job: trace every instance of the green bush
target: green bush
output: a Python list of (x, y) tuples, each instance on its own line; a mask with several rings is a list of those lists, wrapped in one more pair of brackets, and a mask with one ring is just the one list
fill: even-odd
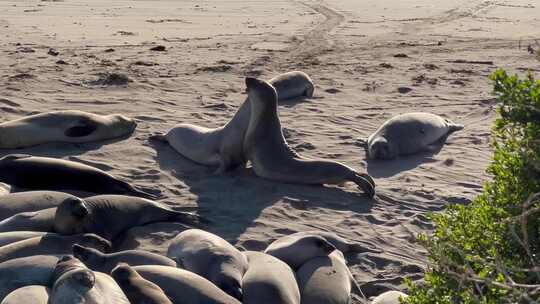
[(442, 213), (431, 215), (436, 227), (432, 236), (423, 235), (419, 239), (428, 250), (429, 266), (422, 284), (408, 283), (411, 296), (404, 302), (417, 304), (436, 303), (531, 303), (540, 299), (540, 194), (540, 152), (540, 81), (535, 81), (530, 74), (523, 80), (516, 76), (509, 76), (504, 70), (499, 70), (490, 77), (494, 84), (494, 92), (498, 99), (498, 115), (492, 131), (494, 152), (493, 159), (488, 169), (492, 179), (485, 184), (483, 193), (477, 197), (468, 205), (451, 205)]

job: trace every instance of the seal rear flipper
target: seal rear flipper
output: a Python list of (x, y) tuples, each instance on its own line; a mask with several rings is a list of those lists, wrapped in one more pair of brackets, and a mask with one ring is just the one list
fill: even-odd
[(156, 133), (151, 135), (147, 138), (150, 140), (159, 141), (159, 142), (168, 143), (168, 141), (165, 135), (161, 133)]
[(0, 160), (12, 160), (23, 159), (32, 157), (32, 155), (26, 154), (10, 154), (1, 158)]
[(91, 121), (87, 120), (79, 120), (76, 125), (69, 128), (65, 130), (64, 135), (68, 137), (84, 137), (89, 135), (93, 133), (97, 128), (97, 124)]
[(202, 228), (211, 222), (207, 219), (197, 214), (189, 212), (173, 211), (172, 212), (174, 213), (169, 220), (176, 221), (189, 225)]
[(374, 181), (370, 178), (372, 177), (367, 178), (358, 173), (355, 173), (352, 179), (352, 181), (356, 183), (366, 194), (369, 198), (373, 198), (375, 195), (375, 186), (372, 182)]
[(122, 190), (123, 194), (136, 196), (152, 200), (157, 200), (160, 196), (152, 194), (149, 193), (142, 190), (137, 189), (128, 183), (123, 181), (117, 180), (118, 183)]
[(464, 129), (464, 125), (462, 124), (457, 124), (448, 119), (445, 119), (445, 123), (446, 122), (449, 129), (448, 134)]

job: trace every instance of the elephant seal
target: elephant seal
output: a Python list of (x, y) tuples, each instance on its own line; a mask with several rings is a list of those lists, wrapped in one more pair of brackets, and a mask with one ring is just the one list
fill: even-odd
[(32, 256), (13, 259), (0, 263), (0, 301), (4, 299), (8, 294), (15, 290), (26, 286), (35, 285), (39, 285), (48, 286), (50, 282), (52, 273), (59, 258), (52, 255), (34, 255)]
[(0, 232), (21, 231), (31, 231), (52, 232), (54, 227), (54, 220), (55, 216), (56, 208), (50, 208), (46, 209), (32, 212), (25, 212), (17, 214), (9, 218), (0, 221)]
[(281, 125), (277, 111), (277, 93), (273, 86), (267, 82), (255, 78), (247, 77), (246, 82), (248, 93), (248, 98), (251, 103), (251, 117), (244, 141), (244, 153), (251, 162), (254, 172), (260, 177), (281, 182), (305, 184), (340, 184), (347, 181), (351, 181), (357, 184), (369, 197), (373, 197), (375, 193), (375, 185), (373, 179), (367, 174), (358, 172), (340, 163), (331, 161), (306, 159), (300, 156), (290, 149), (283, 135)]
[[(251, 103), (246, 99), (233, 117), (226, 125), (216, 128), (210, 128), (189, 124), (180, 124), (175, 126), (164, 135), (155, 135), (150, 138), (167, 142), (172, 148), (185, 157), (197, 163), (208, 166), (216, 166), (218, 167), (215, 173), (222, 173), (245, 164), (246, 160), (243, 153), (243, 143), (245, 134), (250, 120), (251, 110)], [(278, 89), (279, 100), (288, 99), (303, 96), (312, 97), (314, 88), (311, 80), (308, 75), (302, 72), (290, 72), (278, 76), (269, 81)]]
[(132, 268), (129, 265), (122, 263), (112, 271), (111, 275), (122, 289), (131, 303), (152, 304), (173, 304), (170, 300), (159, 286), (145, 279)]
[(0, 262), (22, 257), (36, 255), (54, 255), (71, 254), (73, 244), (78, 243), (90, 247), (106, 251), (110, 250), (111, 243), (102, 238), (93, 234), (82, 234), (70, 236), (63, 236), (52, 233), (48, 233), (42, 236), (24, 240), (0, 247)]
[(49, 300), (49, 304), (83, 304), (87, 303), (104, 304), (128, 304), (130, 303), (120, 287), (109, 275), (98, 272), (94, 272), (85, 267), (82, 263), (72, 256), (65, 256), (58, 261), (53, 274), (52, 282), (53, 282)]
[(249, 262), (249, 267), (243, 279), (242, 284), (244, 293), (243, 304), (272, 304), (276, 303), (285, 304), (300, 304), (301, 298), (299, 290), (293, 270), (286, 264), (280, 260), (270, 255), (264, 253), (251, 251), (246, 251), (245, 254)]
[(131, 266), (148, 265), (158, 265), (175, 267), (178, 265), (174, 261), (164, 256), (146, 251), (138, 250), (129, 250), (111, 253), (107, 254), (95, 249), (86, 247), (76, 244), (73, 247), (73, 255), (86, 265), (91, 270), (105, 273), (109, 273), (120, 263), (124, 263)]
[(335, 233), (327, 231), (317, 230), (312, 230), (308, 231), (304, 231), (291, 234), (289, 237), (296, 237), (296, 236), (300, 237), (308, 235), (316, 235), (320, 236), (324, 238), (329, 242), (336, 247), (336, 249), (344, 253), (353, 252), (359, 253), (368, 252), (372, 252), (381, 253), (380, 249), (373, 248), (369, 248), (361, 244), (354, 243), (344, 238), (339, 236)]
[(173, 267), (147, 265), (145, 266), (137, 266), (131, 267), (136, 271), (145, 279), (152, 282), (160, 287), (174, 304), (241, 304), (238, 300), (230, 296), (206, 279), (192, 272), (186, 270)]
[(123, 115), (117, 114), (105, 115), (101, 115), (75, 110), (64, 110), (37, 114), (6, 122), (0, 124), (0, 148), (9, 149), (25, 148), (42, 144), (54, 142), (81, 143), (91, 142), (116, 138), (131, 134), (135, 129), (137, 125), (135, 121)]
[(167, 256), (175, 260), (182, 268), (195, 273), (209, 280), (228, 294), (242, 302), (242, 293), (241, 282), (244, 274), (248, 267), (248, 263), (246, 258), (241, 252), (228, 242), (217, 235), (198, 229), (188, 229), (178, 234), (171, 242), (168, 248)]
[(45, 157), (40, 157), (23, 154), (11, 154), (0, 158), (0, 182), (4, 182), (22, 188), (40, 190), (74, 190), (83, 191), (101, 194), (123, 194), (139, 196), (149, 198), (155, 198), (155, 196), (136, 189), (126, 182), (118, 179), (104, 171), (81, 163), (60, 159)]
[(432, 151), (437, 148), (432, 144), (444, 142), (449, 134), (464, 128), (463, 125), (453, 123), (452, 121), (430, 113), (417, 112), (413, 113), (408, 113), (395, 116), (383, 123), (373, 134), (369, 136), (367, 142), (369, 159), (382, 159), (386, 160), (393, 159), (400, 155), (414, 154), (423, 151)]
[(349, 304), (351, 300), (351, 291), (353, 287), (360, 290), (347, 266), (343, 254), (338, 250), (336, 250), (326, 257), (318, 257), (311, 259), (306, 262), (298, 269), (296, 273), (301, 295), (302, 303), (307, 304), (311, 303), (326, 304)]
[(48, 304), (49, 294), (50, 291), (48, 287), (37, 285), (30, 285), (17, 289), (9, 294), (0, 304), (21, 304), (25, 303), (38, 304)]
[(162, 221), (177, 221), (189, 224), (197, 224), (199, 219), (196, 215), (186, 212), (175, 211), (161, 204), (142, 198), (118, 195), (100, 195), (82, 199), (67, 199), (58, 206), (56, 211), (54, 225), (54, 231), (61, 234), (94, 233), (112, 241), (123, 232), (132, 227)]
[(402, 292), (396, 291), (387, 291), (374, 298), (371, 302), (371, 304), (399, 304), (400, 302), (400, 298), (407, 299), (408, 295)]
[(14, 231), (10, 232), (4, 232), (0, 233), (0, 247), (16, 242), (36, 237), (42, 236), (47, 233), (45, 232), (31, 231)]
[(56, 207), (63, 201), (68, 198), (74, 198), (75, 196), (66, 193), (53, 191), (28, 191), (24, 192), (11, 193), (4, 196), (0, 196), (0, 220), (2, 220), (17, 214), (24, 212), (31, 212)]
[(323, 237), (316, 235), (288, 235), (280, 238), (271, 243), (264, 252), (277, 258), (283, 261), (287, 264), (294, 270), (298, 269), (302, 264), (311, 259), (317, 257), (326, 257), (336, 249), (334, 245), (333, 245)]

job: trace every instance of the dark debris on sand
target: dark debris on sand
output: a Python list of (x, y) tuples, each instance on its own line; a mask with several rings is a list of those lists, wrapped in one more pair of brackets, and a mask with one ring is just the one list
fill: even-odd
[(123, 86), (127, 85), (131, 81), (128, 76), (118, 73), (104, 73), (98, 75), (98, 79), (91, 81), (90, 80), (87, 84), (95, 86)]

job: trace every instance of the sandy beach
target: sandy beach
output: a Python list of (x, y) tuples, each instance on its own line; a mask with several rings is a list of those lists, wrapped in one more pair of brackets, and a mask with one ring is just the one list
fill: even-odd
[[(210, 221), (209, 230), (245, 250), (262, 250), (277, 237), (295, 232), (317, 229), (331, 231), (366, 247), (366, 252), (346, 255), (350, 269), (368, 298), (387, 290), (404, 290), (403, 278), (420, 279), (426, 266), (425, 251), (415, 240), (417, 233), (430, 233), (429, 213), (439, 211), (449, 204), (465, 204), (481, 192), (491, 155), (490, 130), (496, 112), (488, 76), (500, 66), (513, 73), (540, 72), (540, 64), (526, 48), (540, 49), (540, 0), (495, 1), (387, 0), (264, 1), (250, 0), (161, 1), (77, 0), (51, 1), (0, 1), (0, 116), (2, 122), (41, 112), (71, 108), (100, 114), (121, 113), (137, 120), (137, 130), (130, 138), (90, 144), (50, 144), (22, 150), (0, 150), (0, 154), (25, 153), (70, 159), (98, 167), (148, 191), (164, 196), (160, 201), (178, 209), (195, 208)], [(249, 75), (267, 79), (291, 70), (302, 70), (311, 76), (316, 86), (314, 98), (280, 104), (279, 113), (289, 145), (302, 155), (339, 161), (359, 170), (365, 170), (376, 179), (378, 195), (370, 201), (352, 184), (336, 187), (303, 186), (273, 182), (256, 177), (250, 168), (219, 175), (212, 174), (215, 168), (204, 167), (184, 158), (167, 145), (147, 140), (151, 134), (165, 132), (179, 122), (217, 128), (229, 121), (245, 98), (244, 77)], [(451, 135), (441, 151), (400, 158), (393, 161), (368, 161), (362, 143), (379, 125), (396, 114), (421, 111), (435, 113), (466, 126), (464, 130)], [(160, 223), (132, 229), (119, 248), (140, 248), (164, 254), (169, 240), (185, 228), (178, 224)], [(109, 72), (128, 76), (113, 84), (101, 81)], [(357, 294), (353, 303), (364, 303)]]

